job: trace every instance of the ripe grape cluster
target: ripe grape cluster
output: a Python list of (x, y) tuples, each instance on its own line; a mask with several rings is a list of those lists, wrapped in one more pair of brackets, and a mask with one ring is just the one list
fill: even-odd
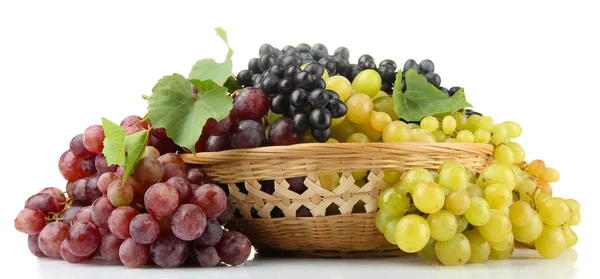
[[(71, 140), (70, 149), (63, 154), (59, 161), (59, 170), (68, 182), (65, 190), (53, 187), (45, 188), (28, 199), (14, 221), (15, 229), (28, 235), (28, 247), (34, 256), (57, 258), (73, 263), (98, 258), (132, 267), (139, 267), (153, 263), (161, 267), (176, 267), (184, 264), (206, 267), (215, 266), (219, 264), (240, 265), (246, 261), (251, 251), (251, 244), (248, 238), (241, 233), (223, 229), (223, 225), (227, 224), (234, 216), (234, 209), (228, 201), (226, 193), (221, 187), (215, 184), (198, 168), (189, 168), (176, 153), (162, 153), (154, 144), (164, 150), (172, 144), (161, 139), (161, 132), (149, 134), (155, 137), (155, 141), (150, 140), (141, 160), (135, 165), (133, 175), (124, 180), (124, 168), (108, 165), (102, 153), (105, 134), (101, 126), (91, 126)], [(138, 116), (129, 116), (121, 124), (128, 134), (150, 129), (146, 121)]]

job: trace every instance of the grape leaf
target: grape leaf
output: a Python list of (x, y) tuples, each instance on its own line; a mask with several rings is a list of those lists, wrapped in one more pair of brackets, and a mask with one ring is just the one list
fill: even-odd
[(121, 165), (125, 164), (125, 156), (126, 158), (125, 149), (125, 137), (126, 131), (120, 126), (105, 118), (102, 118), (102, 126), (104, 130), (105, 136), (103, 143), (104, 147), (102, 152), (106, 158), (108, 165)]
[(395, 111), (398, 116), (406, 121), (419, 121), (425, 116), (452, 111), (473, 106), (466, 101), (463, 88), (456, 93), (451, 98), (428, 82), (426, 78), (413, 69), (411, 69), (405, 73), (406, 92), (402, 93), (400, 83), (402, 76), (402, 72), (397, 73), (396, 83), (394, 87), (393, 97), (395, 106)]
[(141, 160), (146, 148), (148, 142), (149, 132), (148, 130), (144, 130), (131, 135), (125, 136), (124, 143), (125, 149), (127, 153), (126, 161), (124, 167), (125, 168), (123, 178), (124, 182), (133, 172), (137, 163)]
[(223, 85), (223, 86), (227, 88), (229, 93), (230, 91), (231, 93), (235, 92), (237, 90), (241, 89), (241, 87), (239, 83), (235, 77), (234, 76), (230, 76)]
[(228, 48), (228, 52), (226, 58), (222, 63), (218, 63), (213, 59), (203, 59), (198, 61), (194, 64), (190, 73), (189, 74), (189, 79), (206, 80), (211, 80), (220, 85), (223, 85), (231, 75), (233, 67), (231, 58), (234, 52), (229, 45), (226, 31), (219, 27), (214, 29), (217, 34), (226, 44)]
[[(226, 117), (232, 108), (232, 97), (227, 94), (227, 88), (218, 85), (211, 80), (204, 80), (202, 81), (193, 79), (189, 81), (183, 76), (179, 74), (172, 74), (174, 75), (162, 77), (152, 90), (148, 105), (148, 114), (151, 122), (155, 128), (164, 127), (167, 132), (167, 136), (180, 146), (186, 147), (195, 154), (195, 145), (201, 134), (204, 125), (209, 118), (213, 118), (219, 121)], [(198, 91), (198, 95), (194, 96), (190, 83), (195, 86)]]

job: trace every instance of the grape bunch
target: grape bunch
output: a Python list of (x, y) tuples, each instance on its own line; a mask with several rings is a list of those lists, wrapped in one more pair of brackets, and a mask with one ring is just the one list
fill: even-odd
[[(222, 263), (230, 265), (241, 265), (249, 258), (252, 243), (243, 234), (222, 228), (234, 217), (234, 210), (223, 189), (214, 183), (198, 168), (188, 168), (180, 156), (174, 153), (162, 153), (153, 143), (162, 149), (175, 148), (158, 133), (150, 133), (150, 138), (155, 135), (156, 141), (149, 140), (142, 157), (134, 166), (133, 175), (124, 180), (124, 169), (120, 166), (108, 166), (106, 159), (102, 154), (104, 134), (101, 126), (91, 126), (71, 140), (70, 149), (63, 154), (59, 161), (59, 170), (68, 182), (65, 190), (53, 187), (45, 188), (28, 199), (14, 221), (15, 229), (28, 235), (27, 243), (31, 253), (38, 257), (48, 257), (62, 259), (71, 263), (77, 263), (96, 258), (125, 265), (133, 268), (153, 264), (163, 267), (176, 267), (184, 264), (194, 266), (211, 267)], [(128, 134), (150, 129), (147, 122), (140, 117), (129, 116), (121, 124)]]

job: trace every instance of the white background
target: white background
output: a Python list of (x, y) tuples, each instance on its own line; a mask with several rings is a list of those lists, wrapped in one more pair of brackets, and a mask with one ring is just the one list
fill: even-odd
[[(336, 278), (418, 276), (476, 278), (533, 277), (592, 277), (598, 245), (598, 232), (595, 227), (598, 210), (598, 110), (600, 48), (598, 7), (592, 2), (567, 1), (517, 2), (503, 1), (498, 4), (456, 1), (242, 1), (185, 2), (181, 1), (96, 1), (21, 1), (2, 1), (0, 6), (0, 185), (2, 191), (0, 272), (15, 271), (23, 277), (74, 278), (103, 276), (136, 277), (204, 277), (230, 276), (261, 278), (323, 276)], [(222, 26), (228, 31), (234, 54), (234, 72), (244, 69), (249, 59), (257, 55), (260, 44), (267, 42), (279, 47), (301, 43), (324, 43), (331, 52), (340, 45), (348, 46), (353, 62), (362, 54), (369, 53), (378, 61), (389, 58), (402, 65), (406, 59), (432, 59), (445, 87), (464, 86), (469, 101), (479, 110), (499, 121), (514, 120), (522, 125), (524, 133), (518, 141), (526, 150), (528, 160), (541, 158), (561, 172), (561, 181), (553, 185), (556, 195), (576, 198), (581, 202), (582, 224), (574, 229), (579, 235), (579, 244), (561, 259), (550, 261), (530, 260), (528, 255), (515, 260), (466, 266), (459, 269), (425, 265), (413, 260), (399, 259), (348, 261), (256, 260), (242, 268), (199, 270), (129, 270), (119, 267), (76, 266), (49, 260), (38, 260), (28, 253), (25, 236), (15, 231), (12, 222), (27, 197), (48, 186), (65, 187), (57, 168), (58, 158), (67, 147), (71, 138), (104, 117), (117, 121), (130, 114), (145, 114), (145, 103), (139, 95), (148, 94), (158, 79), (175, 72), (187, 75), (195, 60), (211, 57), (221, 60), (227, 50), (214, 34), (213, 27)]]

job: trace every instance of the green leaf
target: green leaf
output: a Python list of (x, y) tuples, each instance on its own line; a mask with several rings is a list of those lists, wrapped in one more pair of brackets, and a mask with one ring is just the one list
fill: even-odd
[[(209, 118), (213, 118), (219, 121), (226, 117), (232, 108), (232, 97), (227, 94), (227, 88), (218, 85), (211, 80), (188, 80), (181, 75), (177, 74), (163, 77), (153, 88), (148, 107), (148, 113), (154, 128), (163, 127), (167, 130), (167, 136), (180, 146), (183, 146), (195, 153), (195, 145), (201, 134), (204, 125)], [(198, 97), (194, 96), (191, 89), (190, 83), (196, 87), (198, 91)]]
[(105, 136), (103, 143), (104, 147), (102, 152), (106, 158), (108, 165), (121, 165), (125, 164), (125, 137), (126, 131), (120, 126), (116, 124), (105, 118), (102, 118), (102, 126), (104, 130)]
[(127, 153), (127, 156), (124, 168), (125, 168), (123, 178), (124, 182), (133, 172), (137, 163), (141, 160), (146, 148), (148, 142), (149, 132), (148, 130), (144, 130), (131, 135), (126, 136), (124, 141), (125, 149)]
[(218, 63), (213, 59), (203, 59), (196, 62), (193, 66), (189, 76), (190, 79), (207, 80), (209, 79), (220, 85), (224, 84), (231, 75), (233, 67), (231, 58), (234, 52), (229, 45), (226, 31), (219, 27), (215, 29), (217, 34), (226, 44), (228, 48), (228, 52), (226, 58), (222, 63)]
[(145, 101), (149, 100), (150, 96), (146, 95), (142, 95), (142, 99), (147, 100)]
[(400, 83), (402, 76), (400, 71), (397, 76), (393, 94), (396, 114), (402, 119), (409, 121), (419, 121), (425, 116), (452, 111), (473, 106), (466, 101), (463, 88), (454, 95), (449, 97), (427, 81), (425, 77), (421, 75), (414, 69), (411, 69), (405, 73), (406, 92), (402, 94)]
[(231, 93), (235, 92), (237, 90), (241, 89), (241, 87), (239, 83), (235, 77), (234, 76), (230, 76), (224, 84), (223, 86), (227, 88), (229, 93), (230, 91)]

